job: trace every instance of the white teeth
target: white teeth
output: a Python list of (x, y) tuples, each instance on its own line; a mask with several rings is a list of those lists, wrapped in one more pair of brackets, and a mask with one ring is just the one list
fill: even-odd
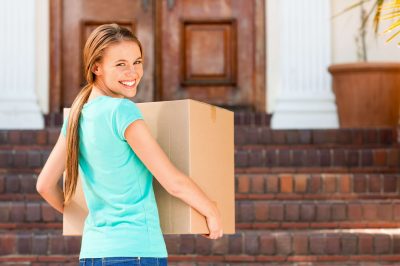
[(123, 84), (127, 86), (132, 86), (137, 82), (135, 81), (131, 81), (129, 82), (120, 82)]

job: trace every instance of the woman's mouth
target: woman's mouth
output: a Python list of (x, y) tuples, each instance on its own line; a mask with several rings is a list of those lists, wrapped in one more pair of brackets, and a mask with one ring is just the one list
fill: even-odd
[(128, 80), (126, 81), (119, 81), (119, 83), (120, 83), (126, 87), (131, 88), (133, 88), (136, 84), (136, 80)]

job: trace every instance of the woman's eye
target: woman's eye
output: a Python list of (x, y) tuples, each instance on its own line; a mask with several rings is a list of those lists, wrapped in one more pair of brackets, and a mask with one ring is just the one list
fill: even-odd
[(117, 66), (124, 66), (126, 64), (122, 63), (118, 63), (120, 64), (117, 64)]

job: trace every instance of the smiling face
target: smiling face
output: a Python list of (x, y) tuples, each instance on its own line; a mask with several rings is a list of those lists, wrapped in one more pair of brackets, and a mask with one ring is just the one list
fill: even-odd
[(101, 61), (96, 63), (93, 68), (93, 72), (96, 76), (94, 85), (106, 95), (119, 98), (130, 98), (135, 96), (137, 92), (137, 87), (143, 75), (143, 61), (139, 46), (134, 41), (122, 41), (107, 48)]

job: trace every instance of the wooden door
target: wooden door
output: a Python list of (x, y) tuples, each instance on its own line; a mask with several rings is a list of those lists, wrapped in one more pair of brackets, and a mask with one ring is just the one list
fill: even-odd
[(144, 48), (144, 75), (133, 100), (139, 102), (185, 99), (189, 98), (233, 109), (242, 108), (253, 110), (265, 110), (265, 51), (264, 0), (112, 0), (51, 0), (50, 4), (51, 28), (51, 75), (50, 108), (52, 112), (61, 112), (63, 107), (69, 107), (84, 83), (82, 72), (82, 50), (89, 33), (100, 24), (114, 22), (131, 28), (141, 41)]
[(265, 71), (264, 20), (265, 1), (249, 0), (169, 0), (167, 1), (157, 1), (160, 19), (158, 25), (160, 41), (158, 43), (160, 52), (158, 72), (160, 77), (157, 89), (160, 99), (168, 100), (183, 99), (189, 98), (222, 106), (240, 106), (255, 110), (265, 110)]

